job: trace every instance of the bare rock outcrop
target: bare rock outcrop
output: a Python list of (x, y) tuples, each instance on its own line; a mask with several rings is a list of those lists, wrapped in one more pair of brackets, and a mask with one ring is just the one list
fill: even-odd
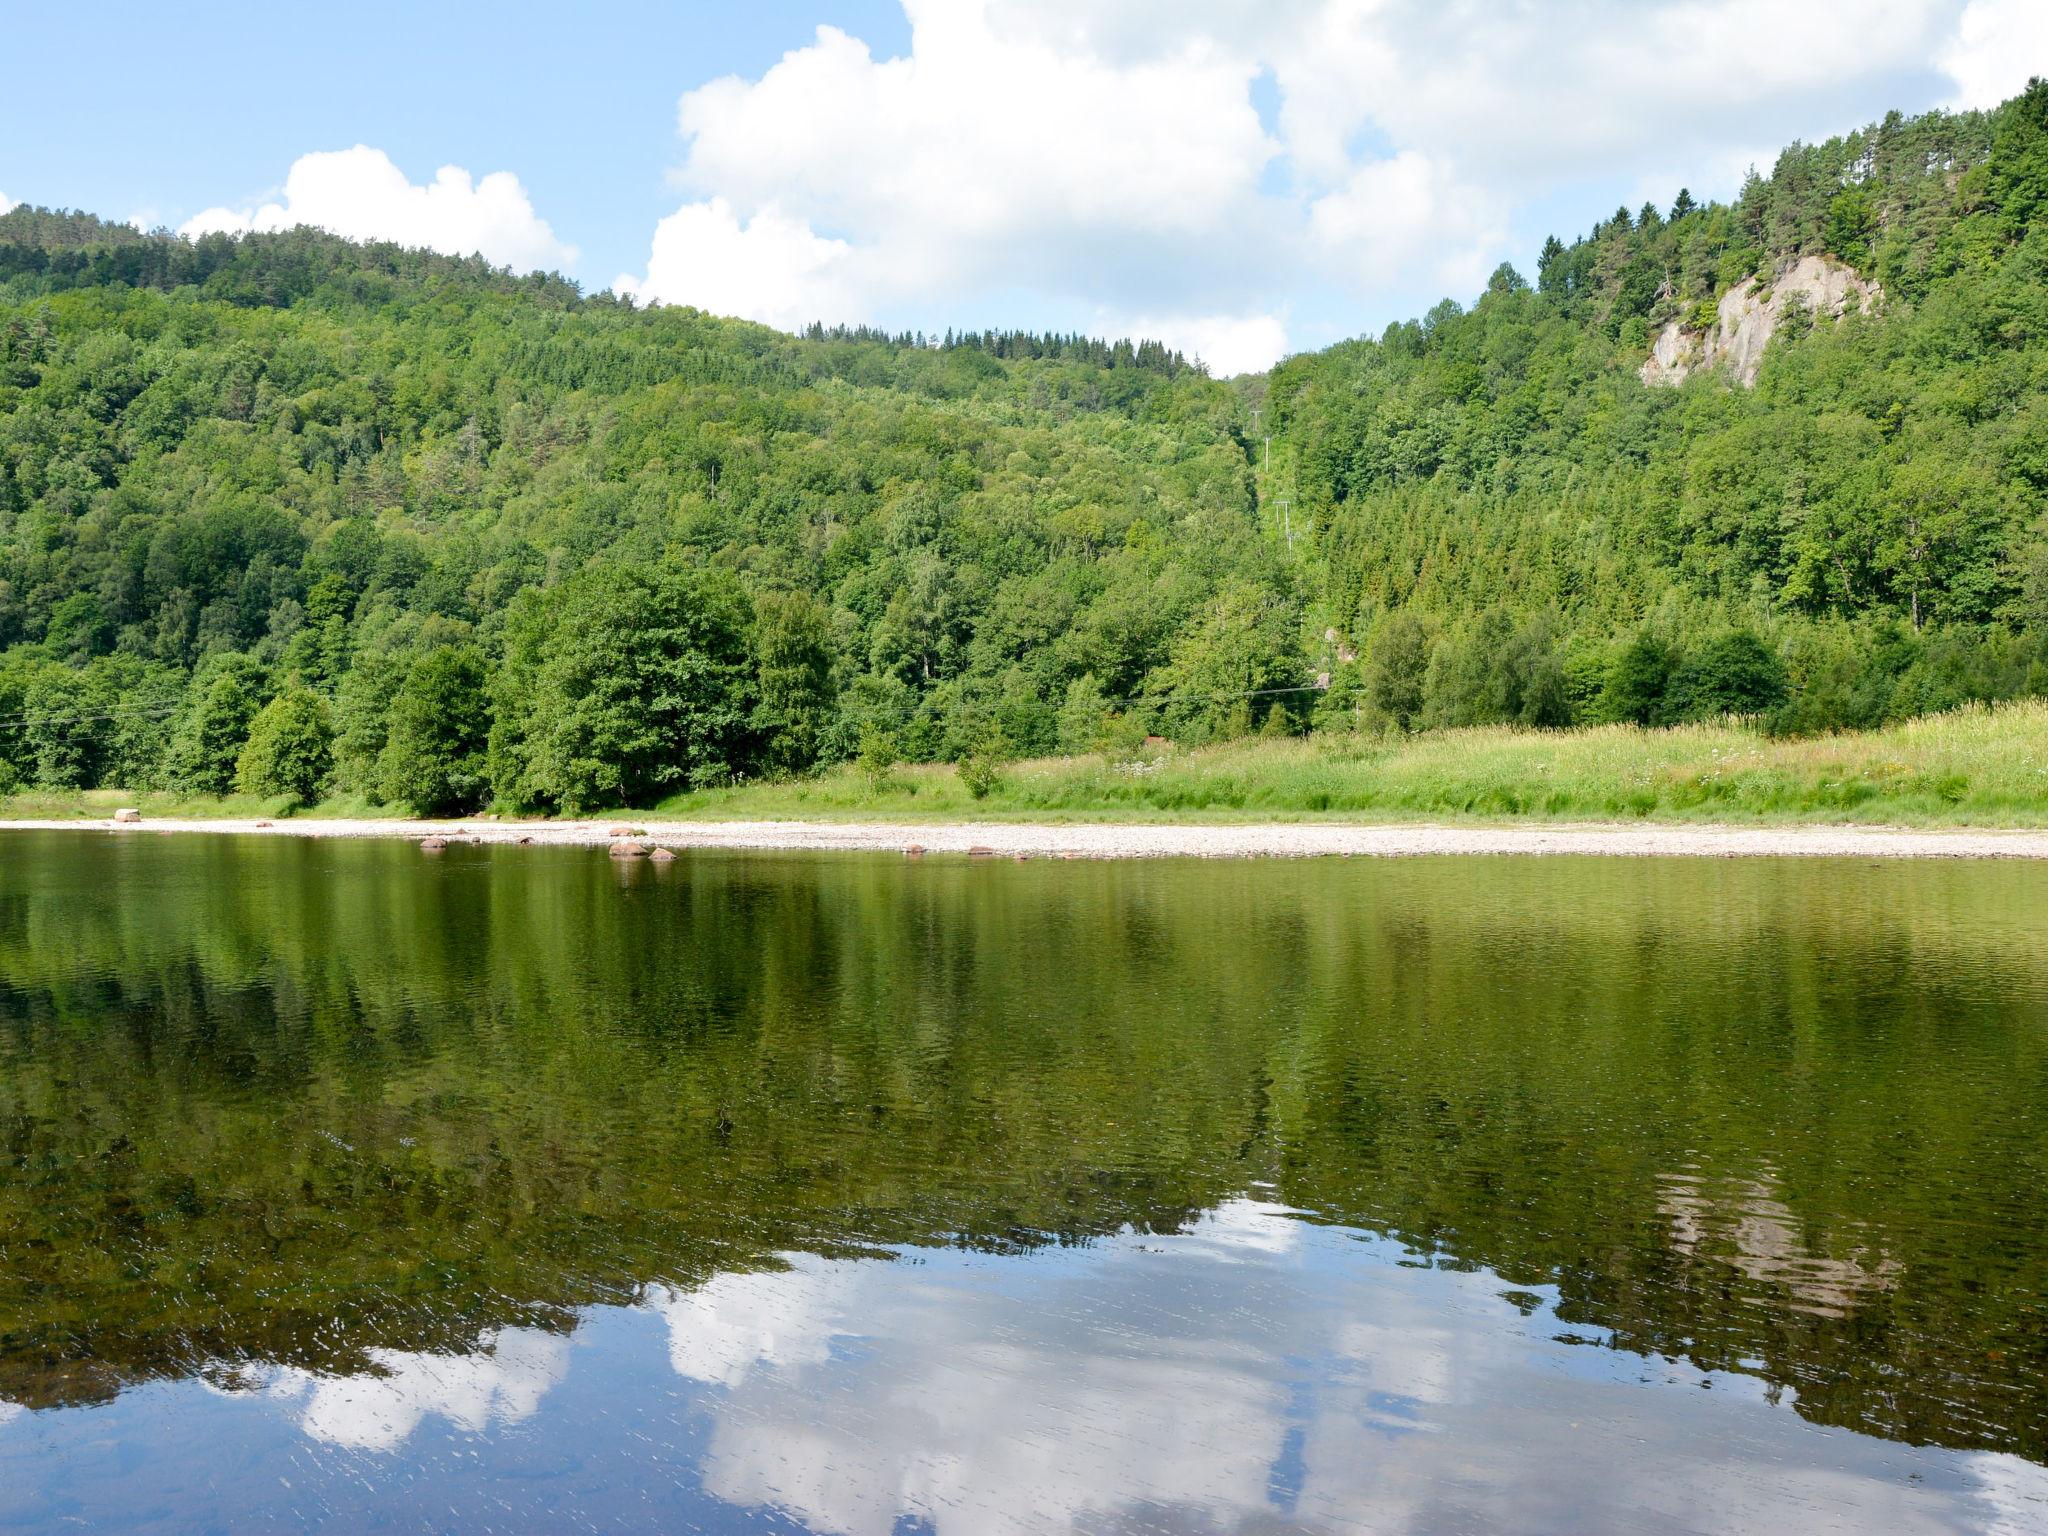
[(1799, 304), (1816, 317), (1837, 318), (1853, 310), (1870, 313), (1882, 298), (1881, 289), (1845, 265), (1827, 256), (1808, 254), (1781, 266), (1772, 277), (1753, 277), (1721, 296), (1714, 323), (1703, 332), (1686, 329), (1680, 321), (1673, 321), (1656, 335), (1651, 355), (1639, 371), (1645, 384), (1676, 385), (1693, 373), (1707, 369), (1722, 369), (1743, 387), (1753, 387), (1768, 343), (1793, 305)]

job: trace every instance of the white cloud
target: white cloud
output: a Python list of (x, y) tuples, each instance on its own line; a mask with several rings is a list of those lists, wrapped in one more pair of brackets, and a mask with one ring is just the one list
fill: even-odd
[(2030, 77), (2048, 73), (2048, 7), (2039, 0), (1972, 0), (1965, 6), (1952, 41), (1940, 51), (1937, 62), (1958, 88), (1950, 105), (1959, 109), (1989, 108), (2021, 91)]
[(1128, 316), (1225, 373), (1266, 365), (1286, 349), (1288, 327), (1366, 329), (1446, 295), (1470, 298), (1501, 259), (1527, 259), (1562, 199), (1587, 224), (1623, 199), (1732, 192), (1745, 165), (1787, 141), (1846, 130), (1925, 94), (1930, 57), (1972, 82), (1981, 56), (2035, 56), (2048, 7), (2024, 0), (1860, 0), (1803, 9), (1772, 0), (1587, 0), (1571, 7), (1472, 0), (1130, 0), (904, 0), (912, 37), (903, 56), (878, 59), (862, 40), (828, 26), (756, 78), (725, 77), (689, 91), (680, 102), (682, 207), (659, 225), (645, 275), (620, 279), (640, 297), (734, 312), (786, 326), (817, 319), (927, 328), (1046, 322), (1061, 328)]
[(309, 224), (355, 240), (382, 239), (459, 255), (480, 253), (492, 261), (521, 270), (571, 267), (578, 252), (557, 239), (548, 223), (539, 217), (518, 178), (510, 172), (493, 172), (476, 181), (461, 166), (442, 166), (425, 186), (413, 184), (383, 151), (359, 144), (347, 150), (303, 154), (292, 166), (278, 199), (247, 208), (212, 207), (185, 221), (179, 233), (271, 231)]
[(17, 205), (15, 201), (7, 196), (4, 191), (0, 191), (0, 215), (3, 215)]
[(657, 224), (646, 278), (621, 275), (614, 289), (644, 302), (687, 304), (717, 314), (734, 315), (792, 329), (816, 319), (842, 318), (859, 306), (844, 294), (843, 267), (849, 248), (844, 241), (825, 239), (768, 205), (743, 222), (723, 197), (686, 205)]
[(1224, 315), (1186, 315), (1125, 314), (1097, 310), (1091, 329), (1099, 335), (1157, 340), (1206, 366), (1213, 377), (1228, 377), (1265, 370), (1289, 351), (1285, 318), (1272, 314)]
[(730, 310), (775, 323), (873, 320), (909, 305), (932, 326), (1015, 323), (1012, 316), (987, 313), (983, 296), (995, 288), (1087, 297), (1088, 308), (1198, 316), (1203, 339), (1234, 361), (1254, 337), (1270, 352), (1277, 323), (1261, 305), (1204, 303), (1200, 271), (1243, 259), (1243, 230), (1256, 226), (1260, 178), (1276, 151), (1248, 97), (1257, 62), (1196, 33), (1130, 60), (1068, 45), (1015, 4), (910, 0), (913, 46), (904, 58), (876, 60), (863, 42), (828, 26), (757, 79), (721, 78), (686, 94), (678, 111), (688, 150), (677, 178), (692, 198), (658, 227), (645, 278), (623, 278), (621, 288), (647, 298)]
[(1426, 261), (1447, 287), (1469, 293), (1479, 288), (1506, 245), (1504, 213), (1496, 201), (1458, 182), (1455, 175), (1420, 151), (1405, 150), (1390, 158), (1368, 161), (1358, 166), (1341, 186), (1314, 200), (1308, 207), (1309, 230), (1325, 259), (1334, 265), (1354, 266), (1368, 280), (1398, 274)]

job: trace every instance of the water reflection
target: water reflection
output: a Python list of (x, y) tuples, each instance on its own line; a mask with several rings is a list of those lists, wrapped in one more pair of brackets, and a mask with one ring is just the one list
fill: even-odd
[(818, 1530), (2036, 1529), (2048, 1524), (2048, 1238), (2039, 1201), (2048, 1137), (2048, 873), (2020, 867), (1547, 863), (1075, 866), (707, 856), (616, 882), (606, 860), (555, 851), (360, 847), (47, 837), (0, 844), (0, 1525), (719, 1529), (799, 1524)]
[[(652, 1495), (640, 1501), (651, 1528), (685, 1508), (693, 1528), (739, 1530), (778, 1520), (841, 1536), (1106, 1530), (1207, 1531), (1672, 1530), (1846, 1532), (2038, 1531), (2048, 1519), (2048, 1470), (2008, 1455), (1906, 1449), (1805, 1424), (1779, 1392), (1751, 1379), (1614, 1349), (1605, 1334), (1558, 1319), (1554, 1297), (1516, 1292), (1486, 1268), (1439, 1268), (1390, 1238), (1306, 1222), (1272, 1203), (1232, 1199), (1176, 1235), (1123, 1233), (1087, 1245), (1020, 1256), (923, 1249), (863, 1260), (788, 1254), (784, 1268), (718, 1275), (690, 1292), (657, 1287), (635, 1306), (596, 1309), (574, 1334), (506, 1328), (468, 1354), (379, 1353), (370, 1371), (345, 1377), (249, 1366), (176, 1391), (234, 1405), (241, 1437), (297, 1433), (324, 1453), (291, 1462), (289, 1500), (263, 1493), (251, 1515), (350, 1507), (357, 1519), (405, 1524), (429, 1441), (502, 1474), (550, 1448), (542, 1487), (628, 1449)], [(85, 1410), (43, 1418), (34, 1454), (89, 1463), (99, 1437)], [(121, 1479), (153, 1475), (152, 1436), (131, 1435)], [(659, 1356), (678, 1380), (673, 1395), (649, 1391), (634, 1368)], [(0, 1469), (26, 1471), (15, 1444), (0, 1438)], [(488, 1527), (458, 1512), (440, 1528)]]

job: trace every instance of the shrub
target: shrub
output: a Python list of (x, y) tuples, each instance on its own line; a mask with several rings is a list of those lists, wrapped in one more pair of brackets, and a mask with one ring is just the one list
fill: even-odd
[(893, 735), (873, 725), (862, 727), (855, 763), (871, 795), (879, 795), (887, 789), (899, 758), (899, 748)]
[(1673, 667), (1671, 649), (1646, 631), (1637, 635), (1612, 658), (1599, 699), (1598, 712), (1604, 720), (1649, 725), (1661, 719)]
[(1688, 651), (1671, 675), (1666, 714), (1673, 720), (1700, 720), (1729, 714), (1750, 715), (1769, 710), (1783, 701), (1787, 692), (1787, 671), (1781, 659), (1761, 638), (1746, 630), (1729, 630)]
[(1004, 768), (1013, 758), (1012, 744), (1000, 725), (992, 724), (981, 732), (974, 748), (958, 762), (957, 769), (961, 781), (973, 799), (980, 801), (1001, 786)]

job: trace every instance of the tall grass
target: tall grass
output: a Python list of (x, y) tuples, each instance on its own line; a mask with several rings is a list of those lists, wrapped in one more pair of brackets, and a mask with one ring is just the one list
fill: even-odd
[(865, 815), (906, 818), (1061, 816), (1127, 818), (1192, 815), (1238, 819), (1296, 817), (1878, 821), (1917, 824), (2048, 824), (2048, 702), (2030, 701), (1923, 718), (1871, 733), (1775, 741), (1738, 722), (1647, 730), (1623, 725), (1544, 733), (1497, 726), (1390, 738), (1346, 736), (1249, 740), (1122, 765), (1091, 757), (1014, 763), (988, 798), (973, 801), (949, 767), (899, 767), (879, 793), (854, 772), (838, 770), (809, 781), (753, 785), (676, 797), (659, 808), (667, 814), (706, 818)]

